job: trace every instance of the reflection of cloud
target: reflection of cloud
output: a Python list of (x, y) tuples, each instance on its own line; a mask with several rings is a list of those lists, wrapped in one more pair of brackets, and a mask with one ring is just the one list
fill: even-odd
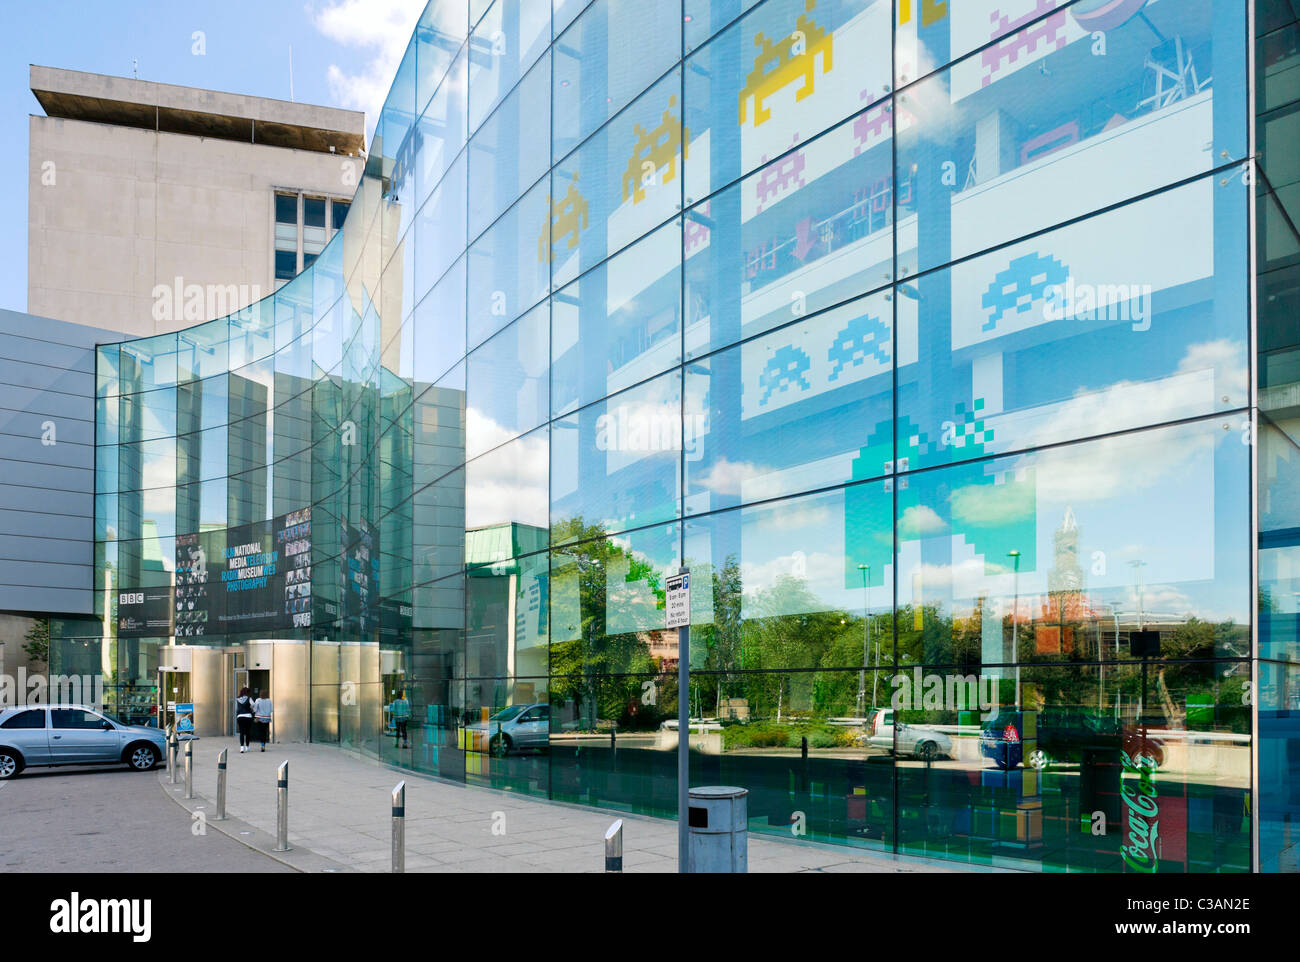
[[(1146, 382), (1122, 381), (1096, 392), (1082, 393), (1058, 406), (1052, 415), (1027, 431), (1017, 446), (1037, 447), (1137, 426), (1161, 423), (1211, 411), (1219, 396), (1245, 400), (1247, 379), (1242, 342), (1219, 340), (1190, 345), (1178, 366), (1178, 376)], [(1191, 444), (1187, 438), (1153, 435), (1141, 442), (1144, 453), (1135, 457), (1125, 439), (1111, 439), (1090, 446), (1086, 462), (1065, 449), (1045, 453), (1034, 462), (1043, 465), (1070, 462), (1069, 470), (1044, 472), (1039, 482), (1040, 494), (1054, 488), (1052, 497), (1081, 500), (1108, 498), (1122, 488), (1129, 491), (1156, 484), (1161, 478), (1181, 472), (1184, 465), (1203, 454), (1202, 444)], [(1211, 372), (1212, 382), (1194, 375)], [(1103, 457), (1094, 457), (1093, 451), (1102, 451)]]
[(473, 529), (513, 522), (545, 528), (549, 523), (548, 478), (549, 474), (548, 447), (544, 436), (523, 437), (471, 462), (466, 469), (466, 527)]
[(702, 477), (692, 479), (695, 485), (719, 495), (742, 497), (749, 501), (763, 500), (787, 493), (788, 482), (783, 482), (779, 473), (768, 467), (749, 462), (734, 462), (720, 457)]
[(899, 520), (899, 537), (909, 539), (931, 536), (942, 533), (948, 529), (947, 523), (930, 507), (923, 505), (913, 505), (904, 510)]
[(1079, 504), (1119, 498), (1134, 499), (1142, 492), (1162, 487), (1172, 492), (1192, 478), (1206, 477), (1203, 471), (1192, 471), (1192, 465), (1204, 465), (1213, 455), (1214, 438), (1206, 435), (1204, 431), (1189, 432), (1175, 429), (1108, 438), (1091, 442), (1083, 449), (1058, 448), (1036, 454), (1034, 462), (1039, 498), (1047, 502)]
[(465, 415), (467, 448), (467, 456), (471, 458), (484, 451), (488, 451), (501, 445), (515, 437), (519, 433), (503, 426), (489, 416), (473, 406), (467, 406)]
[(842, 509), (837, 509), (833, 514), (821, 503), (821, 499), (816, 499), (817, 503), (797, 504), (787, 504), (775, 509), (767, 509), (745, 521), (746, 531), (787, 531), (793, 529), (803, 530), (834, 523), (842, 524)]
[[(825, 552), (801, 553), (792, 552), (761, 563), (742, 561), (740, 567), (744, 595), (752, 597), (772, 589), (780, 578), (795, 576), (807, 583), (814, 595), (818, 586), (837, 590), (841, 589), (844, 576), (844, 562), (842, 556)], [(827, 609), (827, 604), (817, 601), (810, 610), (821, 611)]]
[(952, 516), (959, 529), (968, 525), (1002, 525), (1035, 518), (1034, 487), (1026, 483), (1010, 483), (997, 485), (981, 483), (955, 489), (952, 494)]
[(330, 0), (314, 14), (314, 24), (319, 32), (341, 45), (360, 48), (370, 53), (370, 59), (358, 73), (347, 73), (335, 63), (328, 68), (328, 81), (333, 96), (343, 107), (364, 110), (368, 127), (372, 132), (409, 40), (425, 4), (425, 0)]

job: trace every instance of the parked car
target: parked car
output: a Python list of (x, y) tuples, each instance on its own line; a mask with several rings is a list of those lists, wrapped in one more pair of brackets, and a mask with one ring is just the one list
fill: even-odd
[(13, 778), (28, 767), (92, 764), (126, 764), (136, 771), (150, 771), (165, 757), (165, 734), (157, 728), (129, 725), (106, 713), (80, 705), (59, 704), (20, 707), (0, 711), (0, 780)]
[(983, 724), (981, 735), (981, 753), (1001, 769), (1014, 769), (1023, 763), (1039, 771), (1046, 771), (1055, 763), (1080, 761), (1086, 756), (1112, 756), (1117, 759), (1124, 740), (1125, 732), (1119, 720), (1088, 711), (1069, 709), (1046, 709), (1036, 713), (1034, 745), (1026, 755), (1024, 749), (1026, 712), (1004, 709)]
[(515, 750), (530, 749), (546, 749), (549, 744), (549, 704), (534, 703), (510, 706), (491, 716), (487, 722), (478, 722), (466, 726), (467, 730), (488, 733), (490, 754), (502, 757)]
[(953, 749), (952, 741), (946, 734), (928, 726), (902, 723), (895, 724), (894, 709), (882, 709), (875, 712), (867, 740), (870, 746), (901, 756), (913, 756), (928, 762), (943, 757), (950, 757)]

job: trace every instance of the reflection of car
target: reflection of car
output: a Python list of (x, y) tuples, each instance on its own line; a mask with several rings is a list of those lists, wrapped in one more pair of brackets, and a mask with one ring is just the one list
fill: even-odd
[(136, 771), (149, 771), (165, 756), (165, 735), (160, 729), (129, 725), (108, 714), (78, 705), (42, 706), (16, 708), (0, 711), (0, 779), (12, 778), (27, 767), (81, 764), (126, 763)]
[(868, 743), (872, 747), (902, 756), (910, 755), (929, 762), (951, 754), (953, 746), (950, 737), (932, 727), (902, 723), (895, 725), (893, 709), (877, 710), (872, 719)]
[(1117, 758), (1123, 741), (1123, 728), (1118, 720), (1081, 710), (1051, 709), (1036, 712), (1035, 744), (1026, 757), (1024, 750), (1026, 712), (1004, 709), (984, 723), (981, 733), (981, 753), (992, 760), (999, 769), (1014, 769), (1023, 762), (1039, 771), (1047, 770), (1054, 762), (1080, 761), (1087, 755), (1112, 755)]
[(514, 750), (547, 748), (549, 741), (549, 704), (522, 704), (510, 706), (490, 717), (488, 721), (471, 724), (465, 727), (470, 731), (485, 732), (489, 733), (489, 749), (491, 754), (501, 757)]

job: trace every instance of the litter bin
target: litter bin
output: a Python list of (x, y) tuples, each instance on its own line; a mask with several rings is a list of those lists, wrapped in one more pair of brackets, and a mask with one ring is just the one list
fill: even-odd
[(688, 873), (747, 873), (747, 790), (739, 787), (711, 786), (690, 789), (688, 815)]

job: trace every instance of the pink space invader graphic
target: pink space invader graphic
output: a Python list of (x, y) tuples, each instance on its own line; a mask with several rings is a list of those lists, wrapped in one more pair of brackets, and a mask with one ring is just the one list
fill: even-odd
[[(711, 231), (710, 227), (688, 216), (685, 218), (684, 241), (684, 249), (687, 254), (691, 253), (694, 248), (702, 246), (710, 241)], [(700, 215), (706, 217), (710, 215), (711, 202), (707, 202), (699, 208)]]
[[(1059, 50), (1065, 46), (1066, 38), (1060, 33), (1065, 24), (1066, 12), (1060, 12), (1047, 18), (1033, 28), (992, 45), (983, 52), (982, 61), (987, 71), (982, 80), (982, 86), (989, 86), (993, 76), (1001, 67), (1004, 61), (1011, 63), (1018, 60), (1021, 52), (1034, 53), (1038, 48), (1040, 41)], [(1055, 7), (1053, 0), (1037, 0), (1035, 8), (1020, 18), (1013, 20), (996, 10), (989, 16), (993, 27), (991, 39), (1003, 36), (1016, 30)]]
[[(804, 186), (806, 182), (804, 175), (806, 159), (803, 151), (798, 151), (778, 162), (764, 168), (756, 179), (755, 189), (757, 204), (756, 212), (761, 213), (767, 203), (782, 193), (794, 190)], [(761, 159), (763, 163), (767, 163), (767, 156), (763, 155)], [(797, 133), (794, 142), (799, 142)]]
[(888, 104), (883, 103), (858, 117), (853, 124), (853, 134), (855, 139), (854, 156), (858, 156), (867, 147), (870, 140), (891, 135), (893, 130), (892, 117)]

